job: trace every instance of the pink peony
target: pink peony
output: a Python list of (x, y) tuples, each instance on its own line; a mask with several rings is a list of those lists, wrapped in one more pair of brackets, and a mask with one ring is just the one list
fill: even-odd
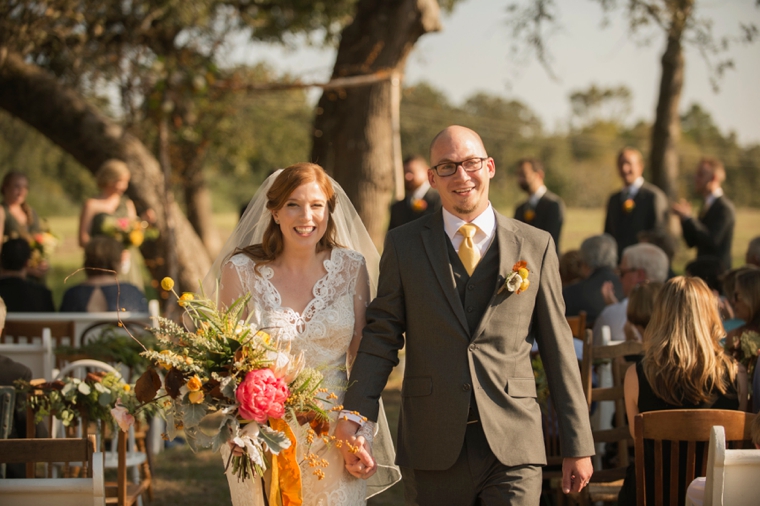
[(262, 424), (267, 422), (268, 417), (281, 418), (284, 414), (284, 404), (290, 394), (284, 379), (276, 378), (271, 369), (261, 369), (247, 373), (246, 377), (236, 390), (236, 397), (239, 404), (239, 415), (245, 419), (252, 419)]

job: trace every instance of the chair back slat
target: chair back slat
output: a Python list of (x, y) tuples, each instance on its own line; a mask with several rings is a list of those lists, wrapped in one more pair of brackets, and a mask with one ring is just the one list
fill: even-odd
[(43, 328), (49, 328), (50, 330), (54, 348), (65, 345), (74, 346), (75, 334), (75, 325), (73, 321), (66, 320), (56, 321), (17, 321), (7, 320), (5, 326), (5, 342), (9, 344), (21, 344), (26, 343), (33, 344), (34, 340), (41, 339)]
[[(670, 470), (669, 485), (670, 491), (669, 504), (678, 504), (678, 490), (680, 465), (679, 458), (680, 443), (677, 441), (670, 441)], [(686, 474), (693, 473), (693, 466), (694, 455), (691, 446), (691, 442), (688, 442), (687, 458), (684, 470)]]

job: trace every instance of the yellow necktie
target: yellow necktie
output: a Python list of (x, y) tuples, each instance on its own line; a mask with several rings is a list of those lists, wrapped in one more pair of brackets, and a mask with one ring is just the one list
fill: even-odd
[(475, 224), (463, 224), (457, 231), (465, 237), (459, 248), (458, 255), (469, 275), (472, 275), (481, 257), (480, 252), (474, 243), (473, 238), (478, 228)]

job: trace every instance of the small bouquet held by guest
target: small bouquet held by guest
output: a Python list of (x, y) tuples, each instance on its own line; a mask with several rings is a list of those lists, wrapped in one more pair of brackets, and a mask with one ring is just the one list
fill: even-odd
[(48, 231), (42, 231), (44, 232), (33, 233), (29, 239), (31, 249), (30, 266), (32, 267), (36, 267), (49, 260), (59, 244), (59, 238)]
[(146, 240), (152, 240), (158, 237), (158, 230), (148, 224), (148, 222), (126, 217), (117, 217), (109, 215), (104, 217), (100, 227), (101, 232), (106, 235), (110, 236), (121, 242), (126, 248), (131, 247), (139, 247)]
[[(164, 439), (173, 439), (179, 430), (183, 430), (187, 442), (194, 451), (205, 446), (217, 451), (230, 442), (239, 448), (227, 462), (241, 481), (272, 469), (272, 478), (284, 495), (288, 487), (301, 487), (296, 454), (296, 439), (289, 423), (308, 424), (310, 437), (335, 440), (327, 434), (329, 411), (341, 410), (341, 406), (327, 407), (336, 396), (324, 387), (324, 376), (320, 371), (304, 367), (304, 355), (292, 355), (288, 345), (276, 338), (276, 329), (259, 329), (241, 318), (251, 295), (243, 296), (226, 308), (207, 298), (184, 292), (177, 301), (184, 309), (191, 331), (171, 320), (159, 317), (159, 327), (152, 330), (157, 339), (157, 349), (141, 353), (157, 367), (147, 370), (136, 383), (135, 394), (141, 402), (158, 402), (168, 424)], [(173, 280), (164, 277), (162, 288), (173, 292)], [(321, 461), (317, 460), (314, 473), (319, 477)], [(164, 371), (162, 378), (156, 369)]]

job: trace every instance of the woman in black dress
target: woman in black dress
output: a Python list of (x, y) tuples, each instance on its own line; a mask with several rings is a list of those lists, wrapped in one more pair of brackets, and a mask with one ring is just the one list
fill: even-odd
[[(725, 335), (719, 314), (717, 299), (701, 279), (679, 276), (668, 281), (657, 296), (652, 316), (644, 335), (646, 350), (642, 361), (628, 369), (625, 379), (625, 400), (630, 431), (633, 436), (634, 417), (642, 412), (677, 409), (747, 409), (747, 377), (739, 372), (738, 364), (724, 351), (719, 342)], [(636, 504), (635, 472), (631, 466), (620, 494), (618, 505)], [(649, 504), (654, 504), (653, 486), (647, 487)], [(666, 476), (664, 486), (665, 498), (669, 497), (669, 484)], [(681, 487), (679, 504), (684, 504), (685, 488)], [(645, 450), (647, 462), (653, 457)], [(646, 480), (653, 482), (653, 475)]]

